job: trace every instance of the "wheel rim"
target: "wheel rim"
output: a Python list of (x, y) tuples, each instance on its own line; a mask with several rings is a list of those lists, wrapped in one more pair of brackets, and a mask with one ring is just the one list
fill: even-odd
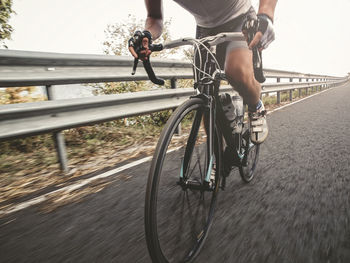
[[(249, 138), (247, 134), (245, 134), (243, 141), (243, 145), (246, 150), (244, 158), (246, 160), (243, 165), (239, 167), (240, 174), (242, 178), (245, 182), (250, 182), (254, 177), (255, 171), (257, 166), (259, 153), (260, 149), (260, 145), (256, 145), (251, 143)], [(247, 148), (247, 144), (248, 142), (249, 146)]]

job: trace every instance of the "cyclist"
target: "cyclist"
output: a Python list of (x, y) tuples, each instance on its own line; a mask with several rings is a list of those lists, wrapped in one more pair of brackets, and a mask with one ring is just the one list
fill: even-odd
[[(277, 0), (260, 0), (257, 16), (252, 6), (250, 0), (173, 0), (190, 12), (194, 17), (197, 23), (196, 38), (201, 38), (223, 32), (239, 32), (252, 25), (252, 21), (258, 21), (258, 29), (252, 41), (248, 44), (243, 41), (228, 42), (218, 45), (216, 51), (218, 62), (224, 67), (226, 76), (229, 82), (240, 94), (248, 105), (249, 116), (251, 128), (251, 139), (253, 143), (258, 144), (262, 143), (267, 137), (268, 133), (268, 127), (266, 121), (266, 112), (263, 104), (260, 99), (261, 89), (261, 85), (255, 80), (254, 75), (251, 49), (256, 46), (261, 50), (266, 48), (275, 39), (273, 25), (274, 12)], [(162, 34), (163, 23), (162, 0), (145, 0), (147, 14), (144, 35), (149, 39), (157, 39)], [(131, 38), (129, 41), (129, 50), (135, 58), (139, 58), (134, 49), (135, 39)], [(140, 59), (145, 59), (152, 52), (146, 49), (141, 52)]]

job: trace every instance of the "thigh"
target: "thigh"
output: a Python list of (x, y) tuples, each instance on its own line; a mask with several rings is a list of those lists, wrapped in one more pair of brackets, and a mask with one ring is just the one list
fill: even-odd
[(254, 74), (252, 56), (252, 51), (244, 47), (239, 48), (235, 48), (230, 50), (227, 50), (226, 54), (225, 69), (225, 73), (228, 79), (234, 82), (245, 83), (253, 78), (254, 78)]
[[(256, 16), (254, 8), (250, 8), (247, 13), (236, 18), (222, 25), (212, 28), (204, 28), (197, 25), (196, 34), (197, 39), (205, 37), (214, 35), (225, 32), (241, 32), (243, 24), (247, 17), (248, 16)], [(216, 56), (222, 70), (225, 68), (225, 62), (228, 57), (234, 57), (234, 55), (230, 55), (231, 52), (235, 53), (234, 50), (239, 50), (237, 57), (241, 62), (240, 55), (245, 53), (249, 53), (248, 45), (247, 45), (246, 41), (235, 41), (231, 42), (227, 42), (217, 45), (216, 50)], [(241, 51), (242, 49), (246, 49), (246, 51)], [(196, 65), (198, 65), (198, 61), (196, 61)]]
[[(238, 50), (247, 49), (248, 51), (248, 46), (246, 42), (247, 41), (234, 41), (230, 42), (226, 42), (218, 45), (217, 48), (216, 52), (218, 60), (222, 68), (224, 68), (225, 62), (228, 56), (232, 51), (237, 49)], [(217, 30), (216, 35), (217, 33), (228, 32), (240, 32), (242, 31), (242, 27), (244, 22), (248, 16), (256, 16), (255, 11), (252, 7), (251, 9), (249, 9), (247, 13), (221, 26), (217, 28)], [(240, 53), (249, 53), (247, 52), (241, 51), (243, 52), (237, 52)]]

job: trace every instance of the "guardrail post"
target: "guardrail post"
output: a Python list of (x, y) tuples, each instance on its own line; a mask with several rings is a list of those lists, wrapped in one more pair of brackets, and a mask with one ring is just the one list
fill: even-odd
[[(318, 91), (318, 87), (316, 85), (314, 88), (315, 93), (316, 92)], [(315, 78), (315, 82), (318, 82), (318, 80), (319, 79)]]
[[(60, 169), (65, 172), (68, 172), (67, 157), (65, 143), (63, 135), (61, 132), (54, 132), (53, 135), (53, 137), (57, 153), (57, 155), (60, 165)], [(46, 91), (48, 100), (54, 100), (53, 89), (54, 88), (50, 85), (47, 85), (46, 87)]]
[(176, 78), (172, 78), (171, 81), (171, 89), (176, 89), (177, 85), (177, 79)]
[[(280, 91), (278, 91), (277, 94), (277, 104), (280, 104), (281, 101), (280, 96)], [(280, 83), (280, 78), (277, 78), (277, 83)]]
[[(327, 88), (326, 84), (323, 84), (323, 88), (326, 89)], [(326, 82), (326, 78), (323, 78), (323, 82)]]
[[(293, 99), (293, 92), (294, 90), (293, 89), (289, 91), (289, 100), (292, 101)], [(293, 78), (290, 78), (289, 81), (292, 82), (293, 82)]]

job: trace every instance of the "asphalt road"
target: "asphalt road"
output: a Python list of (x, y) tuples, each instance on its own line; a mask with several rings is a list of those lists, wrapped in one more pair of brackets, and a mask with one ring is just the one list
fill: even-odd
[[(248, 185), (242, 182), (236, 170), (228, 179), (226, 190), (220, 192), (214, 223), (206, 243), (196, 262), (346, 262), (350, 261), (350, 139), (350, 85), (333, 89), (268, 115), (270, 134), (268, 139), (261, 148), (258, 172), (255, 179)], [(145, 241), (143, 218), (145, 188), (149, 162), (123, 172), (121, 179), (114, 181), (103, 190), (95, 194), (88, 195), (81, 202), (68, 204), (49, 213), (44, 213), (34, 206), (9, 215), (0, 219), (0, 262), (150, 262)]]

